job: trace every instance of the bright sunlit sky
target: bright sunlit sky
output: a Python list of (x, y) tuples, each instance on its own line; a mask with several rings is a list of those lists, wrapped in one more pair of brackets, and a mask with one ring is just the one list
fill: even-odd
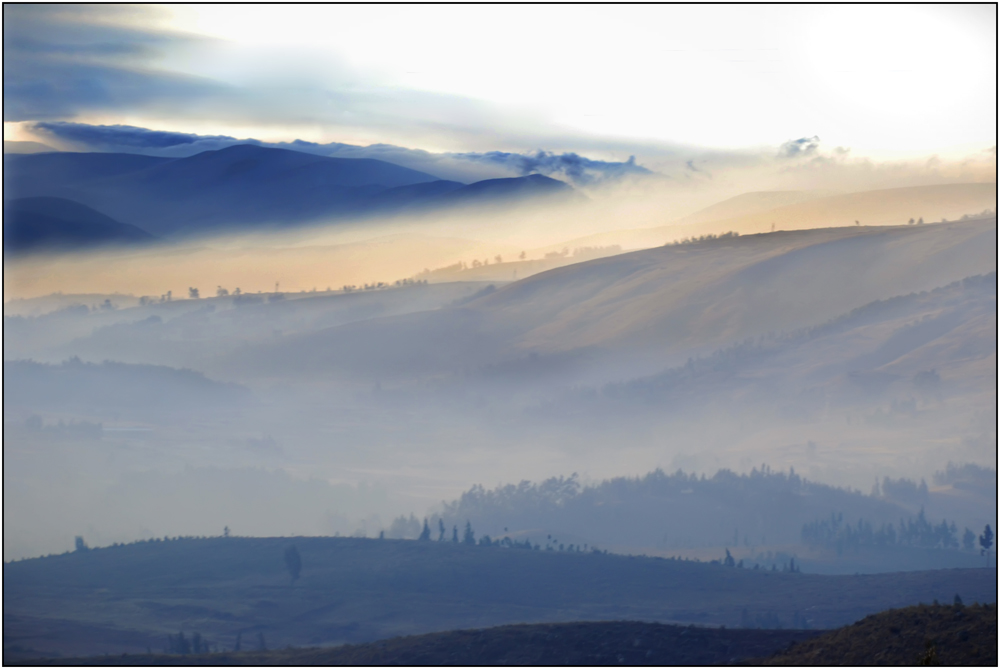
[(713, 149), (754, 149), (819, 135), (825, 148), (846, 147), (856, 156), (892, 159), (938, 155), (951, 158), (986, 150), (996, 144), (996, 5), (668, 6), (489, 6), (185, 5), (162, 7), (5, 7), (5, 139), (28, 139), (24, 130), (31, 122), (61, 120), (257, 138), (267, 141), (300, 139), (365, 144), (383, 142), (436, 151), (531, 150), (541, 148), (622, 157), (637, 146), (698, 146)]

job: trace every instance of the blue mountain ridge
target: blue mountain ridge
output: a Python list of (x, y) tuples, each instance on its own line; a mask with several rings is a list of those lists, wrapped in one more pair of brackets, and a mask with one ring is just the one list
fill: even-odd
[(120, 222), (78, 202), (56, 197), (29, 197), (4, 202), (3, 222), (4, 254), (19, 254), (38, 251), (53, 251), (105, 245), (131, 245), (152, 243), (156, 240), (154, 236), (135, 226)]
[(147, 157), (130, 154), (69, 153), (5, 155), (5, 191), (15, 197), (44, 196), (71, 199), (158, 236), (168, 238), (246, 228), (279, 227), (381, 215), (423, 212), (439, 208), (485, 204), (492, 206), (542, 196), (566, 196), (574, 190), (563, 182), (540, 175), (483, 181), (468, 185), (375, 159), (325, 157), (303, 152), (244, 144), (176, 159)]

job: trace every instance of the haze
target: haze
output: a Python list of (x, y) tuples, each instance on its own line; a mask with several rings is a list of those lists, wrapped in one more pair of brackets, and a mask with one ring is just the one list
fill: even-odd
[[(964, 536), (996, 525), (996, 6), (107, 6), (13, 5), (4, 14), (4, 560), (68, 552), (80, 536), (92, 547), (170, 536), (417, 538), (425, 526), (537, 543), (585, 545), (622, 553), (768, 561), (795, 559), (813, 572), (848, 573), (984, 566)], [(944, 526), (944, 540), (865, 546), (847, 556), (820, 532), (847, 526)]]

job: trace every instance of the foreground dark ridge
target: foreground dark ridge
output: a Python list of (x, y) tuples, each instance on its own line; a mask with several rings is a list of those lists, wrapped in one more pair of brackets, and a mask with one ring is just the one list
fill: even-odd
[(739, 664), (787, 665), (898, 665), (939, 664), (951, 666), (997, 666), (997, 607), (955, 605), (922, 605), (886, 611), (833, 631), (725, 629), (625, 621), (511, 625), (479, 630), (461, 630), (395, 638), (383, 641), (330, 648), (314, 648), (190, 655), (128, 655), (37, 661), (41, 664), (86, 665), (484, 665), (716, 665)]
[[(996, 601), (996, 570), (963, 569), (851, 576), (833, 576), (745, 569), (705, 563), (592, 553), (553, 552), (439, 542), (315, 537), (277, 538), (219, 538), (143, 542), (4, 564), (4, 648), (20, 657), (71, 657), (161, 652), (168, 646), (167, 635), (198, 635), (213, 650), (232, 650), (242, 637), (242, 649), (255, 648), (261, 634), (268, 648), (359, 643), (407, 635), (524, 623), (625, 620), (736, 627), (746, 620), (763, 627), (835, 628), (882, 610), (960, 595), (966, 601)], [(294, 545), (301, 559), (301, 576), (292, 582), (284, 555)]]
[(887, 611), (870, 616), (850, 626), (829, 632), (759, 662), (766, 665), (893, 665), (998, 666), (997, 606), (967, 606), (957, 603), (953, 605), (922, 605)]
[(467, 666), (476, 665), (561, 665), (582, 666), (605, 665), (705, 665), (732, 664), (744, 659), (768, 655), (793, 643), (807, 641), (821, 632), (804, 630), (754, 630), (696, 627), (626, 621), (510, 625), (478, 630), (461, 630), (395, 638), (383, 641), (330, 648), (312, 648), (197, 655), (132, 655), (80, 658), (39, 662), (66, 665), (433, 665)]

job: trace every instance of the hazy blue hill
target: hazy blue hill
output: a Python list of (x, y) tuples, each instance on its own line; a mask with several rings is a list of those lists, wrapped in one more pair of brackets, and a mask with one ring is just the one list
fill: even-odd
[(437, 181), (401, 186), (389, 189), (378, 194), (379, 206), (393, 208), (401, 206), (416, 205), (432, 202), (436, 199), (467, 187), (466, 185), (458, 182), (445, 180), (437, 180)]
[(70, 188), (86, 182), (98, 180), (144, 169), (171, 161), (173, 159), (130, 154), (104, 153), (78, 153), (62, 152), (4, 156), (4, 185), (6, 198), (17, 198), (35, 196), (65, 195)]
[[(625, 620), (739, 625), (744, 608), (747, 618), (768, 612), (773, 626), (831, 628), (887, 608), (960, 595), (966, 602), (996, 600), (996, 570), (974, 569), (853, 576), (833, 576), (748, 570), (698, 562), (589, 553), (553, 552), (445, 542), (312, 537), (264, 538), (214, 538), (134, 543), (4, 564), (4, 644), (26, 646), (46, 654), (89, 654), (158, 651), (167, 645), (166, 634), (197, 632), (218, 647), (232, 649), (239, 632), (245, 649), (255, 648), (259, 631), (270, 648), (366, 641), (402, 635), (525, 622)], [(292, 582), (283, 555), (294, 544), (301, 558), (301, 576)]]
[(18, 253), (30, 251), (69, 249), (112, 244), (142, 244), (154, 241), (155, 237), (136, 227), (116, 220), (77, 202), (58, 197), (31, 197), (7, 201), (4, 205), (4, 253)]
[(442, 200), (451, 204), (460, 204), (511, 199), (560, 196), (569, 197), (574, 193), (574, 189), (564, 182), (538, 174), (521, 177), (490, 179), (477, 182), (456, 190), (444, 196)]
[(4, 154), (27, 154), (38, 153), (59, 152), (55, 148), (40, 142), (28, 141), (18, 141), (4, 140), (3, 145), (3, 150)]
[(102, 412), (126, 410), (136, 410), (150, 413), (161, 412), (187, 411), (208, 404), (215, 407), (246, 402), (251, 398), (249, 391), (241, 386), (213, 381), (196, 371), (149, 365), (134, 365), (107, 361), (100, 364), (85, 363), (74, 359), (56, 366), (30, 361), (3, 361), (4, 386), (7, 390), (5, 406), (19, 406), (42, 410), (78, 411), (87, 410)]
[[(27, 358), (49, 362), (60, 362), (73, 356), (96, 361), (111, 359), (123, 362), (145, 363), (210, 370), (215, 359), (238, 350), (249, 342), (272, 341), (278, 331), (284, 336), (323, 329), (356, 321), (440, 308), (460, 299), (466, 299), (484, 287), (479, 282), (455, 282), (451, 283), (401, 287), (390, 290), (325, 293), (295, 293), (279, 296), (250, 294), (134, 305), (138, 299), (112, 296), (63, 296), (61, 309), (38, 316), (4, 316), (4, 348), (6, 359)], [(106, 299), (119, 308), (107, 309), (99, 307)], [(54, 298), (41, 303), (56, 304)]]
[(154, 158), (124, 154), (90, 154), (68, 153), (5, 157), (5, 185), (12, 194), (70, 197), (159, 236), (206, 234), (251, 226), (282, 226), (393, 213), (415, 213), (461, 205), (514, 203), (541, 196), (572, 195), (573, 189), (562, 182), (539, 175), (482, 181), (469, 186), (380, 160), (364, 158), (334, 158), (296, 151), (245, 144), (177, 159)]
[(239, 188), (250, 188), (270, 183), (277, 178), (285, 188), (298, 184), (306, 188), (316, 185), (354, 187), (373, 185), (385, 187), (393, 187), (438, 180), (434, 176), (375, 159), (357, 159), (329, 158), (288, 150), (267, 148), (245, 144), (214, 151), (208, 151), (186, 158), (170, 161), (133, 175), (128, 180), (137, 185), (144, 184), (165, 192), (191, 192), (198, 189), (208, 190), (221, 185), (237, 184)]
[(575, 479), (550, 479), (537, 484), (506, 485), (488, 491), (478, 485), (444, 507), (444, 521), (448, 527), (469, 520), (482, 531), (498, 537), (505, 527), (515, 534), (543, 529), (565, 542), (564, 535), (587, 538), (595, 545), (685, 547), (715, 546), (769, 543), (773, 545), (798, 544), (802, 525), (837, 510), (853, 523), (859, 518), (892, 523), (909, 513), (895, 504), (852, 491), (811, 482), (794, 474), (754, 470), (750, 475), (739, 475), (724, 469), (708, 479), (681, 472), (666, 474), (660, 469), (640, 478), (616, 478), (582, 487)]

